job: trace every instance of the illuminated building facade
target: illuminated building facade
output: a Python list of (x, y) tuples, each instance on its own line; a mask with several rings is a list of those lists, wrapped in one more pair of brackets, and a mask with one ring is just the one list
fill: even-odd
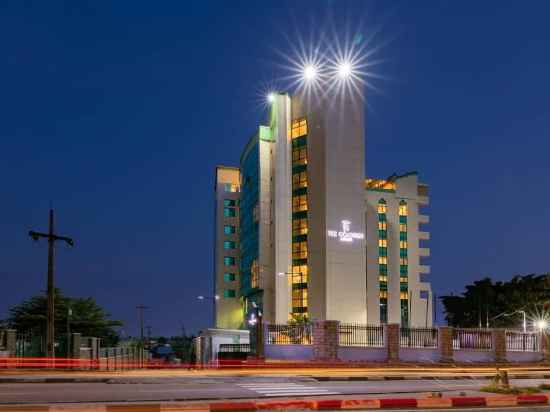
[[(217, 167), (216, 194), (215, 292), (220, 297), (216, 302), (216, 328), (242, 328), (253, 313), (260, 309), (266, 323), (286, 323), (290, 320), (337, 320), (348, 323), (375, 324), (388, 322), (419, 326), (431, 325), (430, 284), (420, 281), (420, 274), (429, 268), (420, 264), (420, 257), (429, 254), (428, 249), (420, 247), (419, 241), (427, 238), (427, 233), (419, 231), (419, 225), (428, 219), (418, 213), (418, 207), (427, 204), (427, 187), (418, 183), (416, 174), (392, 177), (386, 181), (365, 179), (364, 107), (362, 101), (344, 97), (336, 100), (320, 99), (314, 103), (303, 97), (281, 93), (271, 95), (271, 107), (267, 124), (259, 127), (243, 150), (238, 168)], [(227, 192), (226, 172), (230, 170), (237, 192)], [(223, 210), (236, 199), (236, 216)], [(228, 218), (235, 224), (235, 233), (225, 233)], [(229, 270), (235, 276), (225, 276)], [(420, 306), (429, 308), (422, 313)]]

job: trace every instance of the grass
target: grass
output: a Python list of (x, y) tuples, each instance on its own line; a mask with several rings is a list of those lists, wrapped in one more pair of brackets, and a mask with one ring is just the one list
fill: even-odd
[[(539, 387), (517, 387), (509, 386), (509, 387), (493, 385), (488, 385), (481, 388), (480, 391), (484, 392), (493, 393), (515, 395), (522, 395), (538, 393), (542, 390), (546, 389), (550, 389), (550, 385), (542, 385)], [(543, 386), (548, 386), (548, 388), (543, 388)]]

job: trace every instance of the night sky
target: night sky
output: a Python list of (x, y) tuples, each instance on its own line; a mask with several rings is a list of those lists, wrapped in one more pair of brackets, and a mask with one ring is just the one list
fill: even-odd
[(285, 87), (282, 77), (288, 74), (286, 56), (300, 39), (306, 44), (322, 32), (361, 39), (373, 53), (376, 90), (368, 89), (367, 130), (367, 174), (376, 178), (418, 169), (422, 181), (431, 185), (431, 277), (436, 294), (460, 291), (465, 284), (486, 275), (500, 279), (549, 270), (550, 193), (548, 189), (550, 138), (550, 3), (546, 1), (272, 1), (65, 1), (2, 1), (0, 19), (0, 318), (6, 317), (8, 307), (45, 289), (47, 248), (46, 242), (33, 243), (27, 235), (29, 229), (46, 231), (49, 202), (55, 206), (59, 233), (76, 238), (76, 248), (58, 247), (56, 284), (71, 296), (94, 296), (115, 318), (125, 321), (125, 335), (137, 335), (137, 303), (151, 306), (145, 317), (154, 334), (179, 334), (183, 325), (191, 332), (210, 325), (211, 309), (195, 297), (212, 291), (213, 185), (215, 164), (237, 165), (241, 149), (264, 116), (262, 97), (272, 83)]

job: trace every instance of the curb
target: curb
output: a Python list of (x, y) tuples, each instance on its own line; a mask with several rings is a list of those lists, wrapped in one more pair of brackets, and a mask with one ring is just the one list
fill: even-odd
[(330, 399), (308, 400), (295, 399), (287, 400), (240, 401), (236, 402), (226, 401), (205, 403), (171, 402), (135, 404), (101, 404), (97, 405), (89, 404), (74, 405), (30, 406), (0, 406), (0, 412), (223, 412), (277, 410), (351, 410), (355, 409), (442, 408), (465, 407), (496, 407), (550, 404), (550, 394), (536, 395), (473, 397), (428, 398), (393, 398), (371, 399)]

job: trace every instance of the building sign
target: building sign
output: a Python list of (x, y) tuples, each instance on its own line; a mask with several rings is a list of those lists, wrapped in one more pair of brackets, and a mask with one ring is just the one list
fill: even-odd
[(328, 237), (334, 238), (338, 238), (341, 242), (353, 242), (354, 239), (364, 239), (364, 233), (351, 232), (350, 229), (351, 221), (347, 220), (342, 220), (342, 231), (328, 230)]

